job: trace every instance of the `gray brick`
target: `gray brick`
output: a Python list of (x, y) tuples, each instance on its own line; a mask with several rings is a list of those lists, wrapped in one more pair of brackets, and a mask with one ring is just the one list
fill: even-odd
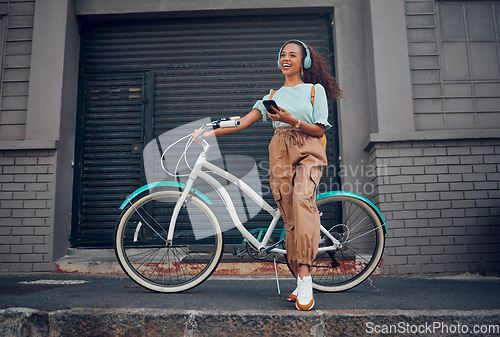
[(33, 246), (31, 245), (12, 245), (11, 248), (11, 253), (14, 254), (26, 254), (33, 253)]
[(35, 216), (35, 210), (31, 209), (13, 209), (12, 212), (12, 217), (15, 218), (31, 218)]
[(9, 265), (9, 268), (11, 272), (29, 272), (33, 271), (33, 263), (17, 263)]
[[(465, 190), (463, 199), (483, 199), (488, 198), (488, 191), (484, 190), (482, 191), (466, 191)], [(455, 193), (457, 192), (452, 192)]]
[(442, 174), (450, 172), (448, 166), (444, 165), (440, 165), (438, 166), (426, 166), (424, 172), (425, 170), (425, 174)]
[(404, 209), (407, 210), (423, 210), (428, 208), (427, 206), (427, 202), (421, 201), (423, 202), (418, 202), (412, 201), (414, 202), (404, 202)]
[(38, 164), (38, 160), (37, 157), (18, 157), (16, 158), (15, 159), (15, 165), (36, 165)]
[(483, 157), (481, 156), (469, 155), (471, 156), (466, 156), (460, 157), (460, 164), (482, 164), (483, 162)]
[(484, 173), (473, 173), (467, 174), (469, 173), (464, 173), (463, 176), (463, 181), (475, 182), (476, 181), (485, 181), (486, 179), (486, 174)]
[(3, 173), (6, 174), (25, 174), (26, 170), (25, 166), (8, 166), (3, 168)]
[(500, 173), (487, 173), (486, 176), (487, 177), (486, 180), (491, 181), (495, 181), (500, 182)]
[(493, 252), (493, 245), (489, 244), (487, 244), (481, 243), (483, 244), (471, 245), (469, 247), (469, 251), (472, 253), (489, 253)]
[(442, 235), (442, 233), (441, 228), (418, 228), (417, 230), (418, 236), (438, 236)]
[(3, 184), (2, 185), (2, 191), (24, 191), (25, 187), (25, 184), (21, 183), (5, 183)]
[(406, 245), (405, 238), (393, 238), (390, 233), (390, 237), (386, 242), (386, 247), (397, 247), (404, 246)]
[(450, 208), (451, 206), (451, 201), (435, 201), (433, 202), (429, 202), (428, 208), (431, 209), (443, 209)]
[(18, 254), (0, 254), (0, 263), (15, 263), (20, 261), (20, 255)]
[(44, 165), (39, 165), (35, 166), (26, 166), (26, 173), (31, 174), (47, 174), (49, 169), (49, 167)]
[(406, 184), (413, 183), (413, 176), (393, 176), (389, 178), (390, 184)]
[(441, 182), (457, 182), (462, 181), (462, 175), (460, 174), (439, 174), (438, 177), (438, 181)]
[(406, 192), (404, 193), (411, 192), (422, 192), (426, 190), (426, 185), (424, 184), (406, 184), (401, 186), (402, 192)]
[(456, 183), (450, 183), (450, 191), (459, 191), (474, 190), (474, 187), (472, 182), (458, 182)]
[(29, 218), (22, 219), (22, 222), (23, 226), (41, 227), (45, 226), (45, 222), (44, 219), (37, 218), (33, 217)]
[(11, 197), (12, 199), (21, 200), (25, 200), (36, 199), (36, 193), (31, 191), (27, 192), (23, 192), (17, 192), (11, 193)]
[(428, 174), (424, 175), (420, 175), (414, 176), (414, 182), (417, 183), (434, 183), (438, 182), (438, 180), (437, 175), (433, 175)]
[(398, 193), (400, 194), (396, 194), (392, 195), (392, 201), (396, 202), (399, 201), (414, 201), (416, 200), (415, 195), (414, 193)]
[(400, 149), (400, 154), (398, 154), (402, 157), (417, 157), (422, 156), (423, 152), (422, 149), (418, 148), (407, 148), (403, 149)]
[(460, 254), (456, 255), (457, 259), (457, 262), (472, 262), (472, 263), (481, 261), (482, 259), (480, 254), (474, 254), (470, 253), (468, 254)]
[(485, 217), (489, 216), (489, 209), (485, 208), (476, 208), (472, 209), (466, 209), (465, 212), (466, 217)]
[(447, 148), (447, 154), (450, 155), (470, 155), (471, 153), (470, 148), (468, 147), (449, 147), (451, 148)]
[(432, 263), (438, 263), (442, 264), (453, 263), (457, 260), (455, 255), (433, 255), (432, 258)]
[(396, 268), (398, 274), (417, 274), (421, 273), (421, 270), (420, 265), (397, 265)]
[(437, 218), (441, 217), (440, 210), (418, 210), (417, 213), (417, 217), (420, 219), (428, 219)]
[(399, 149), (377, 149), (376, 151), (376, 155), (378, 158), (395, 157), (399, 157)]
[(14, 175), (6, 174), (0, 174), (0, 183), (9, 183), (14, 182)]
[(432, 192), (435, 191), (449, 191), (449, 184), (447, 183), (436, 183), (434, 184), (427, 184), (426, 187), (426, 191)]
[(423, 155), (426, 156), (435, 156), (446, 155), (446, 149), (444, 148), (424, 148), (423, 151)]
[(52, 174), (38, 174), (37, 177), (37, 181), (40, 182), (50, 182), (54, 181), (54, 175)]
[(418, 246), (412, 246), (410, 247), (396, 247), (395, 250), (396, 254), (399, 255), (416, 255), (420, 254), (420, 250)]
[(449, 218), (461, 217), (465, 216), (465, 211), (462, 209), (443, 209), (445, 210), (441, 210), (441, 216), (444, 218), (451, 217)]
[(394, 158), (390, 159), (389, 166), (396, 167), (400, 167), (413, 166), (413, 162), (412, 158), (403, 158), (397, 157), (399, 158)]
[(428, 192), (424, 193), (415, 193), (416, 200), (429, 200), (427, 201), (439, 200), (440, 198), (439, 192)]
[(446, 165), (455, 164), (459, 164), (460, 162), (460, 157), (456, 156), (438, 156), (440, 157), (436, 157), (436, 163), (437, 165), (441, 165), (445, 164)]
[(13, 227), (12, 230), (12, 235), (33, 235), (34, 233), (34, 228), (30, 227)]
[(48, 191), (48, 184), (46, 183), (25, 183), (26, 191)]
[(475, 207), (475, 201), (473, 200), (455, 200), (451, 201), (451, 207), (454, 208), (471, 208)]
[(416, 211), (401, 211), (397, 212), (394, 212), (393, 216), (395, 220), (396, 219), (412, 219), (416, 218)]
[(379, 205), (379, 209), (383, 212), (394, 211), (399, 211), (403, 210), (403, 203), (401, 202), (394, 202), (390, 203), (386, 203)]
[(25, 236), (21, 237), (21, 243), (24, 244), (43, 244), (44, 242), (44, 237), (42, 236)]
[(471, 154), (475, 155), (478, 154), (494, 154), (495, 152), (495, 148), (492, 146), (473, 146), (469, 149), (471, 150)]
[(449, 173), (453, 174), (456, 173), (472, 173), (473, 171), (473, 166), (471, 165), (452, 165), (450, 166), (449, 167)]
[(469, 246), (467, 245), (458, 245), (457, 244), (450, 246), (446, 246), (444, 247), (445, 251), (445, 254), (467, 254), (469, 251)]
[(30, 263), (42, 262), (44, 261), (43, 256), (42, 254), (22, 254), (21, 257), (21, 262), (32, 262)]
[(414, 158), (413, 161), (414, 165), (419, 166), (435, 165), (435, 158), (433, 157), (416, 157), (418, 158)]
[(1, 208), (10, 209), (23, 208), (23, 201), (21, 200), (4, 200), (0, 202), (0, 204)]
[(491, 163), (496, 164), (500, 162), (500, 155), (485, 155), (484, 158), (484, 163)]
[(473, 172), (476, 173), (496, 173), (497, 171), (497, 166), (493, 164), (484, 164), (480, 165), (476, 164), (477, 165), (473, 165)]
[(429, 219), (429, 227), (433, 227), (438, 226), (443, 228), (445, 227), (449, 227), (453, 226), (453, 219), (449, 218), (443, 219), (445, 218), (437, 218)]
[(468, 193), (466, 192), (457, 191), (454, 191), (450, 192), (440, 192), (440, 199), (443, 200), (455, 200), (464, 199), (464, 193)]
[(500, 207), (500, 199), (483, 199), (481, 200), (477, 200), (476, 202), (476, 206), (479, 207), (488, 207), (495, 208)]
[(444, 246), (438, 246), (422, 245), (420, 248), (422, 254), (427, 255), (431, 255), (444, 254)]
[(498, 183), (496, 182), (474, 182), (474, 189), (477, 190), (498, 189)]
[(465, 226), (463, 227), (475, 226), (477, 223), (477, 219), (475, 218), (467, 218), (463, 217), (463, 218), (452, 218), (453, 226)]
[(430, 238), (424, 237), (408, 237), (407, 239), (406, 237), (406, 242), (407, 246), (420, 246), (421, 249), (425, 247), (428, 247), (430, 243)]
[[(431, 242), (431, 245), (435, 246), (442, 245), (454, 245), (454, 238), (451, 236), (440, 236), (436, 237), (432, 237), (430, 238)], [(445, 252), (446, 254), (446, 251)]]
[(411, 255), (409, 256), (408, 257), (408, 263), (411, 264), (427, 264), (432, 263), (432, 261), (431, 256), (427, 255)]
[(403, 229), (394, 229), (392, 232), (392, 236), (395, 237), (410, 237), (417, 236), (417, 229), (415, 228), (405, 228)]
[(466, 236), (459, 236), (455, 237), (455, 243), (459, 245), (466, 245), (477, 244), (478, 242), (478, 240), (476, 236), (472, 236), (468, 235)]
[(425, 173), (425, 169), (424, 167), (416, 166), (412, 166), (408, 167), (401, 167), (401, 174), (404, 175), (418, 175), (423, 174)]

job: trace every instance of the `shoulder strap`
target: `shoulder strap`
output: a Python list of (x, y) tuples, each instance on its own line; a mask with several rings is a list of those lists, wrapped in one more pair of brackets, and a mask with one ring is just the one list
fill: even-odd
[(311, 91), (311, 99), (312, 105), (314, 105), (315, 93), (315, 85), (313, 84)]
[(273, 100), (272, 99), (277, 90), (273, 90), (273, 91), (270, 96), (269, 100)]

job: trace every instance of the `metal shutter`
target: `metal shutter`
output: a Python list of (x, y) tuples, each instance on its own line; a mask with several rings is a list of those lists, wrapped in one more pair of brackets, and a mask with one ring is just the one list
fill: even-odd
[[(113, 229), (119, 213), (118, 207), (128, 194), (145, 183), (141, 173), (141, 154), (133, 150), (135, 144), (145, 145), (153, 138), (181, 125), (206, 117), (217, 118), (223, 116), (245, 115), (252, 107), (256, 100), (260, 99), (272, 89), (278, 89), (283, 83), (282, 75), (276, 66), (277, 51), (284, 41), (294, 38), (301, 39), (326, 56), (331, 54), (331, 18), (324, 15), (276, 16), (204, 18), (200, 19), (176, 19), (84, 24), (83, 33), (83, 72), (85, 80), (85, 106), (81, 107), (84, 125), (81, 146), (82, 175), (75, 182), (81, 187), (76, 198), (76, 210), (79, 215), (74, 227), (73, 245), (78, 246), (111, 246)], [(257, 162), (265, 198), (274, 206), (274, 201), (267, 185), (268, 144), (273, 133), (270, 123), (260, 122), (246, 130), (217, 139), (225, 161), (233, 155), (251, 156)], [(91, 94), (96, 91), (126, 92), (131, 89), (136, 96), (110, 96), (103, 100)], [(330, 164), (336, 164), (336, 136), (333, 131), (328, 134)], [(268, 226), (268, 219), (261, 213), (246, 223), (247, 228)], [(119, 139), (109, 139), (109, 128), (135, 130)], [(241, 235), (235, 230), (225, 233), (230, 242), (241, 242)], [(242, 162), (241, 172), (231, 172), (242, 177), (247, 168)], [(323, 177), (330, 185), (335, 177)], [(333, 105), (331, 123), (336, 123)], [(105, 152), (117, 160), (107, 160)], [(225, 214), (218, 214), (219, 218), (224, 222)], [(95, 115), (96, 103), (100, 116)], [(97, 163), (95, 156), (105, 161)], [(113, 115), (112, 119), (98, 117)], [(121, 111), (130, 112), (125, 117)]]

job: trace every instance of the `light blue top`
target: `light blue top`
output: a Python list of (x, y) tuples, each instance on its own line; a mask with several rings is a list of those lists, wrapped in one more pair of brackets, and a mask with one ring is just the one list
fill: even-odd
[[(304, 122), (312, 124), (321, 124), (325, 126), (326, 130), (332, 127), (328, 122), (328, 106), (326, 93), (324, 87), (320, 84), (315, 84), (315, 95), (314, 108), (311, 103), (311, 91), (313, 84), (308, 83), (304, 83), (289, 87), (282, 86), (274, 95), (273, 98), (276, 102), (278, 106), (290, 112), (292, 116)], [(268, 100), (274, 90), (270, 90), (270, 93), (263, 97), (263, 99), (256, 102), (252, 109), (261, 110), (263, 121), (267, 121), (267, 115), (263, 100)], [(282, 122), (273, 121), (273, 127), (284, 126), (290, 125)]]

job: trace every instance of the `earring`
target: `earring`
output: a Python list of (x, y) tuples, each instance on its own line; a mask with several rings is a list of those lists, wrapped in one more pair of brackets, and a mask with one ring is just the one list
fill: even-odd
[(301, 75), (304, 75), (304, 70), (301, 66)]

